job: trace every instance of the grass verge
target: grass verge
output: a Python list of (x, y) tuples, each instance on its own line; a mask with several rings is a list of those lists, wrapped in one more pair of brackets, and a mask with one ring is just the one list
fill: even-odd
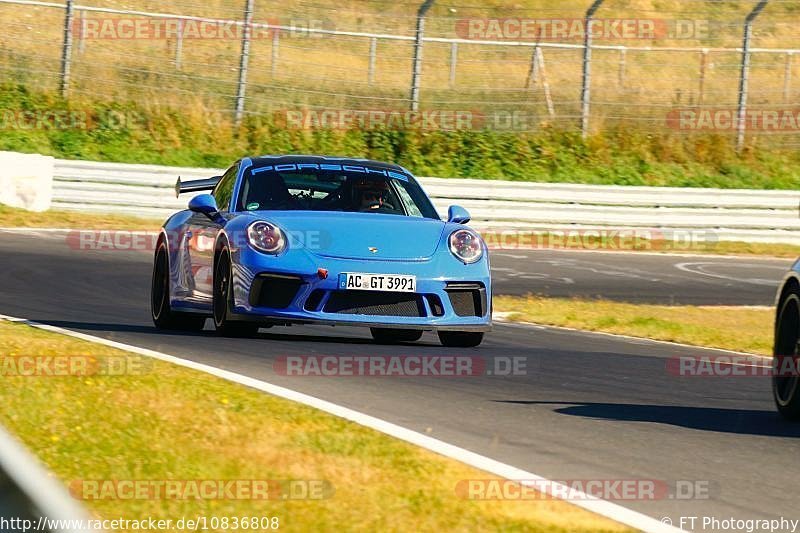
[[(80, 115), (79, 127), (59, 128), (47, 124), (37, 128), (21, 127), (12, 120), (0, 138), (0, 149), (56, 156), (61, 158), (204, 167), (225, 167), (244, 154), (311, 153), (365, 157), (399, 163), (417, 175), (544, 182), (631, 185), (775, 189), (797, 190), (800, 186), (800, 155), (791, 149), (749, 149), (739, 154), (730, 139), (720, 134), (685, 134), (666, 129), (660, 132), (636, 127), (610, 127), (585, 139), (576, 131), (544, 127), (536, 132), (514, 132), (490, 130), (396, 129), (289, 129), (270, 113), (249, 115), (237, 130), (226, 112), (212, 111), (200, 103), (171, 107), (154, 103), (146, 96), (113, 104), (75, 95), (67, 102), (53, 93), (30, 88), (36, 85), (0, 83), (0, 106), (10, 118), (54, 113), (65, 116)], [(121, 124), (113, 117), (121, 115), (129, 118)]]
[[(459, 480), (493, 478), (485, 473), (328, 414), (195, 371), (149, 359), (143, 364), (125, 366), (138, 371), (119, 376), (9, 377), (6, 371), (0, 391), (0, 422), (18, 436), (62, 481), (91, 480), (327, 480), (336, 492), (329, 499), (276, 501), (230, 500), (86, 500), (91, 511), (102, 518), (138, 520), (151, 517), (176, 520), (182, 517), (280, 517), (280, 530), (301, 531), (349, 530), (388, 531), (620, 531), (624, 527), (560, 501), (470, 501), (456, 497), (455, 488)], [(128, 357), (134, 362), (140, 357), (18, 324), (0, 322), (0, 353), (7, 363), (13, 355), (63, 355), (105, 357)]]
[(746, 255), (767, 256), (783, 258), (795, 258), (800, 257), (800, 246), (780, 243), (752, 243), (736, 241), (722, 241), (715, 243), (709, 243), (693, 245), (688, 249), (682, 249), (679, 245), (664, 251), (667, 253), (681, 253), (704, 254), (729, 255)]
[(602, 300), (586, 300), (547, 298), (532, 296), (523, 297), (495, 296), (494, 301), (494, 311), (511, 313), (508, 318), (513, 321), (521, 321), (633, 336), (766, 355), (771, 355), (774, 313), (772, 309), (747, 307), (705, 306), (669, 306), (622, 303)]
[(0, 204), (0, 227), (17, 228), (29, 227), (34, 228), (103, 229), (148, 230), (157, 231), (161, 225), (161, 221), (154, 219), (108, 214), (89, 214), (66, 211), (51, 210), (44, 212), (36, 213)]

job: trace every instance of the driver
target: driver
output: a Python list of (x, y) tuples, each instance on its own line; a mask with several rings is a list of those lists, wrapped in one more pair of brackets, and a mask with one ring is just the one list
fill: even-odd
[(381, 180), (374, 180), (362, 179), (355, 183), (355, 189), (358, 194), (357, 198), (358, 202), (357, 208), (362, 211), (368, 211), (379, 210), (384, 207), (389, 190), (388, 182)]

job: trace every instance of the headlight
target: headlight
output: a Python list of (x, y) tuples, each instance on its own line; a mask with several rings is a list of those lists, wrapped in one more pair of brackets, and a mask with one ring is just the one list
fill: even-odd
[(471, 230), (461, 229), (452, 233), (449, 239), (449, 243), (450, 251), (460, 260), (467, 264), (474, 263), (481, 259), (483, 252), (483, 247), (482, 242), (479, 236)]
[(271, 254), (277, 254), (284, 250), (286, 243), (286, 239), (282, 230), (274, 225), (263, 221), (259, 221), (251, 224), (248, 228), (247, 233), (249, 244), (258, 250), (264, 252)]

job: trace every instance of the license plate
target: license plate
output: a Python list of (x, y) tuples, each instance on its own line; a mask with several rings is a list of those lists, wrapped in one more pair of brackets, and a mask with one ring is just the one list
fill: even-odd
[(416, 276), (404, 275), (382, 274), (354, 273), (343, 273), (340, 277), (340, 288), (347, 290), (366, 290), (396, 292), (415, 292), (416, 288)]

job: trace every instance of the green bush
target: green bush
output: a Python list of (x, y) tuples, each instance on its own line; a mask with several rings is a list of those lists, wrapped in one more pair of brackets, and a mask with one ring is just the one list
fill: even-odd
[[(44, 154), (64, 158), (190, 166), (224, 167), (243, 155), (297, 153), (357, 156), (399, 163), (418, 175), (525, 181), (633, 185), (782, 189), (800, 189), (800, 154), (786, 150), (749, 147), (742, 155), (736, 153), (728, 137), (710, 134), (653, 133), (624, 127), (611, 127), (585, 140), (576, 132), (545, 128), (535, 133), (509, 133), (492, 131), (350, 130), (288, 130), (268, 115), (248, 116), (238, 131), (228, 116), (206, 111), (201, 103), (179, 110), (148, 104), (95, 102), (76, 98), (67, 102), (51, 94), (32, 91), (21, 85), (0, 85), (0, 149)], [(54, 113), (73, 118), (74, 124), (33, 123), (28, 117), (46, 117)]]

